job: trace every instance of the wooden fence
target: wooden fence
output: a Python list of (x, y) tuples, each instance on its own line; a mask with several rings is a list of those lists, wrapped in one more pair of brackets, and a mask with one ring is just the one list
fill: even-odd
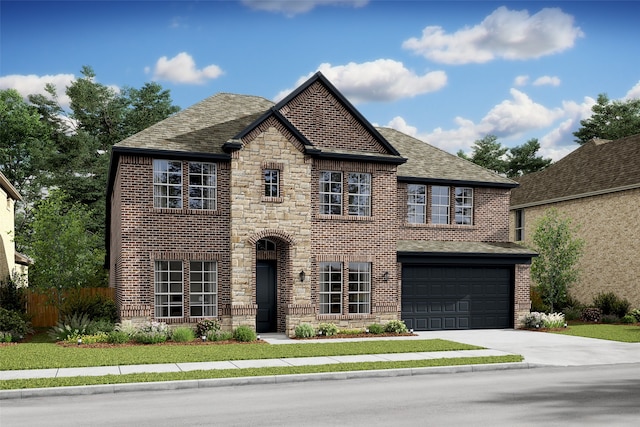
[[(29, 290), (26, 292), (27, 302), (27, 313), (32, 317), (31, 321), (33, 327), (50, 327), (56, 325), (59, 315), (58, 309), (53, 305), (47, 303), (47, 296), (33, 291)], [(81, 288), (79, 292), (81, 296), (87, 296), (102, 295), (115, 300), (115, 288)]]

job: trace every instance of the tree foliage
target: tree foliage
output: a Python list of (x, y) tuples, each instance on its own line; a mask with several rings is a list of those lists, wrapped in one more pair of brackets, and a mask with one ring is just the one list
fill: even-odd
[(571, 285), (577, 281), (579, 274), (577, 264), (583, 252), (584, 241), (575, 236), (578, 227), (574, 227), (570, 218), (563, 216), (555, 209), (548, 209), (536, 223), (532, 237), (533, 249), (537, 251), (539, 255), (533, 259), (531, 267), (531, 277), (538, 289), (544, 302), (549, 307), (551, 312), (560, 307), (567, 301), (568, 291)]
[(598, 94), (597, 102), (592, 108), (593, 114), (588, 118), (580, 121), (581, 128), (572, 134), (576, 137), (575, 141), (581, 145), (595, 138), (614, 140), (628, 136), (640, 133), (640, 99), (631, 99), (624, 101), (610, 101), (606, 94)]
[(105, 275), (103, 269), (104, 253), (101, 236), (92, 233), (86, 228), (90, 221), (90, 212), (87, 207), (70, 201), (68, 196), (62, 190), (53, 190), (36, 208), (32, 224), (33, 232), (30, 245), (34, 263), (29, 272), (30, 287), (45, 291), (49, 296), (50, 301), (60, 306), (61, 302), (60, 298), (63, 291), (85, 287), (99, 286), (103, 284)]
[(522, 145), (510, 148), (502, 146), (495, 135), (487, 135), (481, 139), (474, 142), (471, 156), (467, 156), (462, 150), (457, 151), (458, 156), (499, 174), (504, 175), (510, 178), (516, 178), (525, 174), (539, 171), (545, 168), (551, 164), (551, 159), (547, 159), (537, 155), (540, 145), (537, 139), (531, 139)]

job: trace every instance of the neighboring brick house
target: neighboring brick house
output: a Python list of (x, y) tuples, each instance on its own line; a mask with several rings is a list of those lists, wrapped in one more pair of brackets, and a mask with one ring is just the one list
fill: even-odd
[(513, 190), (511, 200), (511, 236), (513, 240), (529, 243), (537, 220), (550, 208), (554, 208), (572, 219), (580, 228), (576, 235), (585, 240), (584, 253), (579, 263), (580, 275), (579, 281), (571, 288), (570, 294), (582, 303), (589, 304), (599, 292), (612, 292), (631, 301), (633, 307), (640, 307), (640, 263), (637, 258), (640, 253), (640, 134), (616, 140), (593, 140), (586, 143), (545, 170), (521, 177), (519, 187)]
[(0, 281), (3, 281), (10, 277), (20, 286), (26, 286), (28, 282), (28, 267), (31, 262), (29, 258), (15, 251), (15, 205), (16, 201), (22, 201), (22, 197), (16, 189), (0, 171)]
[(413, 329), (513, 328), (515, 318), (529, 311), (529, 266), (533, 252), (508, 242), (509, 193), (516, 183), (392, 129), (375, 129), (319, 72), (277, 104), (255, 96), (217, 94), (115, 145), (109, 175), (107, 238), (111, 286), (115, 287), (122, 320), (136, 322), (151, 319), (184, 324), (217, 317), (227, 329), (246, 323), (261, 332), (276, 331), (292, 334), (296, 324), (331, 322), (350, 329), (401, 318)]

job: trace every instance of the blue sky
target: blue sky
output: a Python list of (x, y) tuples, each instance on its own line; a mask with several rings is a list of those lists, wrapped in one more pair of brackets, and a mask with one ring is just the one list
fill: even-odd
[(114, 88), (137, 87), (154, 80), (170, 91), (174, 103), (184, 108), (219, 92), (256, 95), (276, 101), (319, 69), (375, 125), (393, 127), (452, 153), (462, 149), (468, 152), (474, 141), (493, 133), (504, 146), (518, 145), (537, 137), (542, 145), (541, 155), (557, 160), (576, 148), (572, 132), (578, 129), (580, 120), (588, 117), (599, 92), (615, 100), (640, 98), (640, 1), (528, 1), (506, 2), (478, 1), (281, 0), (202, 1), (0, 1), (0, 89), (14, 88), (24, 95), (42, 92), (45, 82), (54, 82), (64, 105), (64, 89), (78, 75), (83, 64), (92, 66), (99, 82)]

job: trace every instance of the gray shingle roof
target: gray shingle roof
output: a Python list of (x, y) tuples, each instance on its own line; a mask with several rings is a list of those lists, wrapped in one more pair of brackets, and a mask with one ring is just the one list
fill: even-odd
[(397, 247), (398, 252), (413, 253), (421, 253), (426, 254), (430, 253), (467, 254), (471, 255), (476, 254), (510, 255), (523, 256), (536, 256), (536, 252), (522, 246), (509, 242), (500, 243), (496, 242), (463, 242), (441, 241), (417, 240), (398, 240)]
[(222, 145), (245, 128), (275, 104), (261, 97), (223, 93), (214, 95), (116, 144), (116, 147), (134, 148), (217, 154), (223, 153)]
[(569, 199), (610, 192), (628, 188), (640, 187), (640, 134), (612, 141), (604, 140), (593, 140), (584, 144), (562, 159), (542, 171), (526, 175), (519, 179), (520, 187), (511, 192), (511, 207), (541, 204), (549, 202)]
[(459, 181), (504, 185), (516, 187), (517, 183), (461, 158), (444, 151), (394, 129), (388, 128), (376, 128), (399, 152), (402, 156), (408, 159), (406, 163), (398, 167), (398, 176), (440, 180)]

